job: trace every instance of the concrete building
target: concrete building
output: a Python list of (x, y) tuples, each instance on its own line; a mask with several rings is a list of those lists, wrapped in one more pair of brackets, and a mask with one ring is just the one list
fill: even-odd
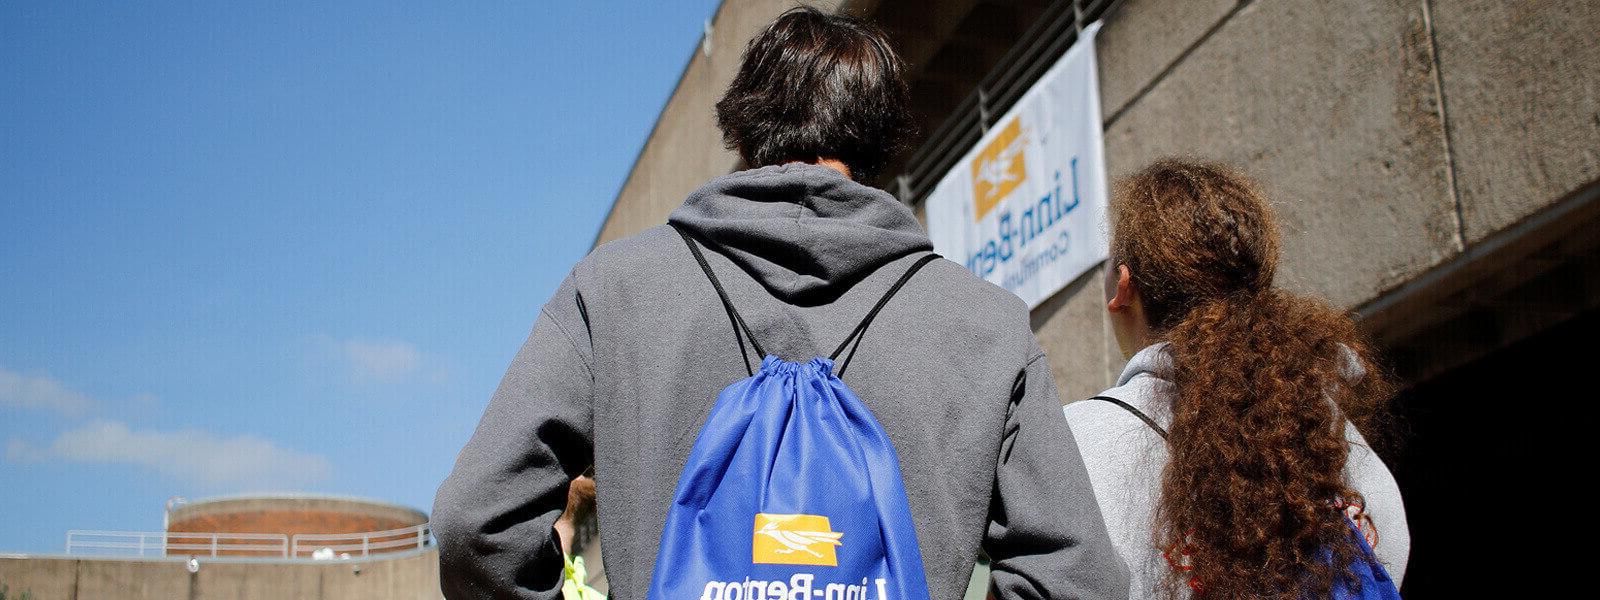
[(64, 556), (12, 556), (0, 554), (0, 582), (8, 591), (7, 600), (26, 598), (33, 600), (246, 600), (279, 599), (314, 600), (440, 600), (437, 552), (430, 547), (427, 551), (377, 558), (351, 559), (347, 561), (288, 561), (253, 559), (200, 560), (198, 569), (191, 572), (182, 559), (96, 558)]
[(69, 531), (63, 555), (0, 555), (0, 589), (9, 599), (56, 600), (166, 600), (176, 598), (216, 600), (248, 600), (278, 598), (330, 600), (439, 600), (438, 550), (430, 537), (426, 513), (410, 508), (372, 500), (328, 495), (285, 494), (224, 497), (172, 504), (167, 511), (165, 532)]
[[(320, 550), (330, 557), (345, 555), (363, 556), (424, 549), (430, 542), (426, 534), (427, 514), (415, 509), (372, 500), (327, 495), (282, 494), (219, 497), (174, 505), (166, 511), (167, 555), (174, 556), (197, 554), (187, 546), (215, 539), (214, 534), (256, 534), (277, 535), (291, 541), (288, 551), (289, 558), (311, 558)], [(216, 555), (271, 557), (272, 551), (222, 547), (215, 551)]]
[[(1485, 0), (823, 0), (815, 6), (870, 18), (889, 30), (907, 59), (921, 135), (876, 184), (918, 208), (929, 189), (1091, 21), (1104, 20), (1096, 42), (1108, 172), (1113, 180), (1165, 155), (1197, 156), (1233, 163), (1267, 184), (1285, 229), (1285, 258), (1279, 284), (1354, 311), (1405, 386), (1396, 406), (1405, 442), (1383, 451), (1405, 491), (1414, 539), (1407, 598), (1441, 597), (1468, 589), (1486, 595), (1496, 584), (1460, 574), (1463, 548), (1482, 547), (1481, 532), (1491, 526), (1497, 548), (1539, 548), (1538, 531), (1564, 528), (1574, 512), (1552, 509), (1487, 523), (1500, 489), (1521, 498), (1547, 486), (1519, 464), (1569, 452), (1562, 439), (1582, 439), (1569, 422), (1530, 402), (1556, 403), (1571, 392), (1559, 374), (1579, 372), (1593, 353), (1580, 347), (1600, 328), (1600, 201), (1600, 44), (1600, 4), (1592, 1), (1504, 2)], [(688, 63), (596, 238), (597, 245), (656, 225), (704, 180), (741, 168), (738, 156), (723, 147), (712, 108), (737, 68), (744, 43), (793, 0), (724, 1)], [(1124, 363), (1104, 318), (1101, 279), (1091, 271), (1035, 309), (1032, 321), (1066, 399), (1086, 398), (1110, 384)], [(1539, 572), (1541, 554), (1513, 552), (1494, 564)]]

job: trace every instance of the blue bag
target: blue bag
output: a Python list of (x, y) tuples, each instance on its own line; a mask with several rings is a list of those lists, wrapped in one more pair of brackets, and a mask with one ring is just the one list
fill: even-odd
[(926, 599), (928, 594), (920, 551), (893, 445), (867, 406), (834, 374), (834, 361), (849, 346), (853, 347), (838, 368), (842, 375), (865, 329), (875, 315), (916, 271), (939, 256), (930, 253), (911, 266), (830, 357), (795, 363), (765, 353), (732, 304), (692, 236), (679, 230), (723, 302), (743, 354), (746, 336), (762, 362), (749, 376), (726, 387), (719, 395), (686, 461), (665, 525), (647, 598), (654, 600), (857, 600)]
[(1397, 587), (1386, 570), (1377, 559), (1372, 548), (1363, 535), (1355, 522), (1346, 518), (1352, 532), (1352, 542), (1360, 546), (1361, 555), (1350, 564), (1351, 573), (1359, 584), (1359, 589), (1351, 589), (1345, 579), (1336, 579), (1331, 598), (1342, 600), (1364, 599), (1369, 600), (1401, 600)]

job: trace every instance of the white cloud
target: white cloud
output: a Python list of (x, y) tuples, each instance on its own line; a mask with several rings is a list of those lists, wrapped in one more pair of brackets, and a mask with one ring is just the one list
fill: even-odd
[(340, 343), (340, 351), (353, 369), (357, 377), (381, 380), (394, 380), (417, 372), (422, 364), (422, 355), (415, 346), (407, 342), (391, 341), (347, 340)]
[(134, 430), (119, 422), (99, 420), (62, 433), (47, 446), (37, 447), (15, 438), (8, 440), (6, 458), (16, 461), (45, 461), (56, 460), (76, 463), (129, 465), (148, 469), (207, 488), (258, 488), (291, 489), (323, 481), (332, 474), (332, 464), (322, 456), (283, 448), (268, 440), (248, 434), (228, 437), (205, 431), (193, 430), (172, 431)]
[(324, 335), (314, 337), (323, 357), (331, 357), (356, 383), (390, 383), (424, 377), (433, 382), (443, 381), (446, 371), (434, 358), (420, 351), (416, 345), (401, 340), (339, 339)]
[(70, 389), (58, 381), (49, 377), (24, 375), (0, 367), (0, 407), (52, 411), (69, 416), (81, 415), (89, 411), (97, 403), (88, 396)]

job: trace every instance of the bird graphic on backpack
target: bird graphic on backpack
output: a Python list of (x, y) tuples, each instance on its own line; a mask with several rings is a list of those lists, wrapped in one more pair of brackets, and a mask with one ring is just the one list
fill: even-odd
[[(837, 566), (835, 547), (840, 546), (843, 533), (833, 531), (826, 516), (795, 514), (789, 515), (760, 513), (756, 515), (753, 546), (753, 562), (772, 564), (804, 564)], [(809, 556), (798, 556), (796, 552), (803, 552)]]

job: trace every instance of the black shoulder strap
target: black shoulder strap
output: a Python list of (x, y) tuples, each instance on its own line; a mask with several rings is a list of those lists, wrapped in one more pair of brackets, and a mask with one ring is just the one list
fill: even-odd
[(748, 337), (750, 344), (756, 352), (758, 361), (764, 357), (765, 353), (753, 333), (734, 307), (731, 301), (698, 245), (691, 235), (684, 229), (674, 224), (674, 228), (682, 237), (720, 298), (733, 326), (736, 337), (736, 341), (740, 349), (748, 373), (753, 375), (754, 370), (750, 363), (749, 356), (744, 343), (744, 338)]
[(1107, 396), (1095, 396), (1088, 399), (1091, 400), (1100, 400), (1112, 403), (1124, 409), (1140, 419), (1156, 432), (1164, 439), (1168, 439), (1168, 432), (1147, 415), (1131, 405), (1119, 399)]
[[(748, 373), (754, 373), (743, 340), (747, 337), (759, 360), (766, 355), (752, 331), (736, 309), (693, 236), (683, 228), (673, 224), (674, 228), (682, 237), (720, 298), (732, 324)], [(837, 376), (842, 376), (855, 352), (867, 327), (889, 301), (922, 267), (940, 257), (937, 253), (930, 253), (917, 261), (900, 277), (830, 356), (835, 361), (849, 346), (850, 352), (838, 368)]]
[(840, 354), (849, 346), (850, 352), (839, 366), (837, 376), (842, 377), (850, 361), (853, 357), (868, 326), (894, 295), (923, 267), (941, 256), (935, 253), (930, 253), (917, 260), (880, 299), (864, 318), (841, 343), (829, 357), (833, 360), (837, 360)]

